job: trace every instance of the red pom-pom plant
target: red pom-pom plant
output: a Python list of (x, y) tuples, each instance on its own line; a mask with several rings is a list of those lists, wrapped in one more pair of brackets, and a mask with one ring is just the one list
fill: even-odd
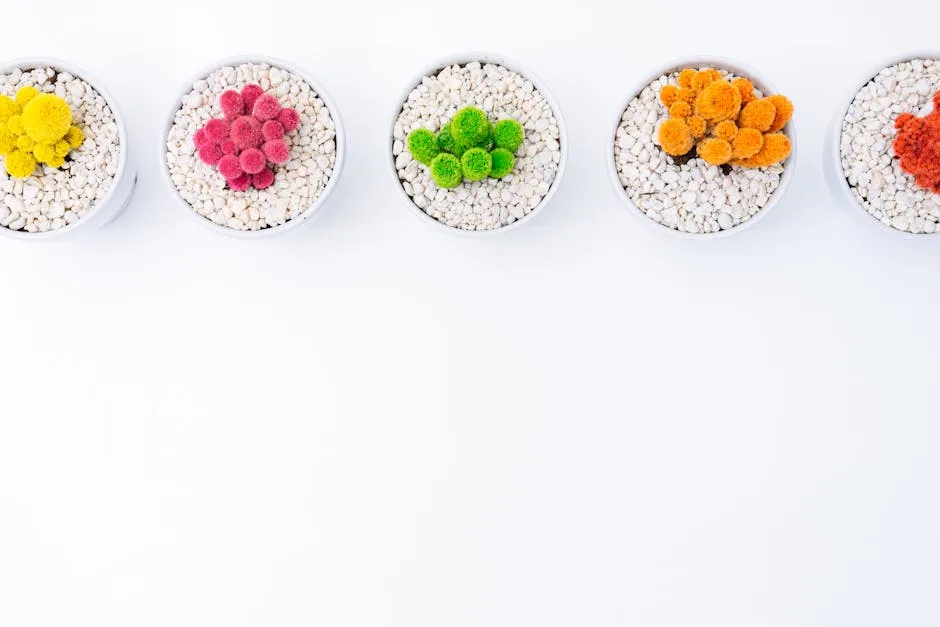
[(220, 95), (219, 102), (224, 118), (211, 118), (192, 138), (202, 162), (216, 168), (226, 180), (230, 188), (236, 191), (244, 191), (251, 188), (264, 189), (272, 185), (275, 178), (274, 167), (286, 163), (290, 156), (290, 150), (283, 136), (299, 127), (299, 114), (293, 109), (282, 107), (275, 96), (264, 93), (260, 86), (251, 84), (239, 91), (227, 90)]
[(893, 148), (900, 161), (900, 166), (903, 171), (915, 177), (915, 181), (918, 186), (935, 194), (940, 194), (940, 91), (933, 98), (934, 110), (926, 116), (919, 118), (909, 113), (903, 113), (896, 118), (895, 126), (898, 132)]

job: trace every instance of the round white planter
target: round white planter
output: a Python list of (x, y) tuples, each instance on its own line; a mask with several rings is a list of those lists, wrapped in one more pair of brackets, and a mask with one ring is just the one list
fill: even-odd
[(619, 196), (628, 207), (644, 222), (654, 227), (659, 231), (667, 231), (679, 236), (691, 239), (714, 239), (740, 232), (752, 226), (769, 213), (784, 195), (791, 181), (796, 162), (797, 150), (797, 137), (792, 119), (783, 129), (791, 142), (791, 154), (785, 162), (779, 185), (772, 194), (766, 205), (753, 216), (739, 225), (712, 233), (689, 233), (660, 224), (649, 218), (633, 201), (620, 181), (614, 154), (617, 131), (621, 124), (623, 113), (634, 99), (655, 80), (663, 76), (689, 68), (711, 67), (731, 72), (737, 76), (749, 79), (765, 96), (777, 93), (770, 83), (759, 73), (747, 65), (721, 57), (696, 56), (671, 63), (648, 75), (633, 88), (618, 110), (611, 134), (606, 147), (609, 174)]
[(483, 52), (470, 52), (443, 58), (425, 68), (414, 77), (403, 91), (393, 115), (390, 128), (393, 128), (407, 98), (426, 76), (434, 75), (446, 67), (457, 64), (464, 65), (475, 61), (484, 64), (493, 64), (502, 66), (527, 78), (541, 94), (550, 105), (559, 130), (559, 143), (561, 156), (556, 173), (547, 193), (541, 200), (528, 214), (508, 225), (493, 229), (481, 230), (470, 230), (449, 226), (432, 217), (414, 203), (403, 187), (399, 178), (392, 147), (394, 140), (393, 132), (389, 134), (388, 152), (390, 168), (396, 187), (411, 209), (411, 213), (424, 222), (443, 232), (464, 236), (484, 236), (511, 231), (531, 221), (550, 201), (559, 187), (565, 171), (568, 149), (568, 144), (565, 124), (556, 101), (544, 84), (528, 69), (515, 61), (499, 55)]
[(102, 96), (113, 113), (118, 130), (120, 148), (118, 166), (111, 188), (105, 197), (90, 208), (85, 216), (73, 223), (58, 229), (34, 233), (23, 231), (15, 231), (5, 227), (0, 227), (0, 235), (22, 240), (35, 241), (66, 239), (74, 237), (78, 233), (87, 233), (97, 229), (113, 221), (130, 203), (137, 181), (137, 171), (130, 163), (128, 148), (128, 138), (124, 119), (116, 102), (107, 91), (102, 83), (83, 69), (58, 59), (34, 57), (14, 60), (0, 65), (0, 74), (5, 74), (16, 69), (27, 70), (42, 67), (51, 67), (82, 79), (90, 85)]
[(900, 55), (887, 60), (876, 68), (866, 72), (856, 81), (852, 83), (851, 90), (844, 99), (836, 115), (830, 124), (824, 144), (823, 169), (828, 186), (840, 205), (848, 208), (854, 214), (862, 213), (867, 222), (878, 225), (883, 231), (892, 233), (897, 236), (904, 236), (917, 239), (933, 237), (940, 235), (940, 229), (934, 233), (913, 233), (897, 229), (882, 222), (872, 215), (853, 195), (842, 164), (841, 149), (841, 140), (844, 119), (852, 103), (860, 90), (877, 76), (885, 68), (915, 59), (934, 59), (940, 61), (940, 52), (928, 51)]
[[(342, 172), (346, 151), (346, 141), (345, 132), (337, 108), (332, 99), (322, 86), (306, 71), (293, 64), (283, 60), (259, 55), (247, 55), (223, 59), (205, 67), (187, 80), (178, 93), (161, 132), (159, 144), (159, 160), (164, 178), (179, 204), (189, 216), (205, 227), (219, 234), (241, 239), (260, 239), (284, 233), (305, 224), (310, 224), (320, 213), (321, 208), (334, 190)], [(174, 122), (175, 115), (182, 105), (183, 97), (191, 91), (194, 83), (222, 67), (242, 65), (246, 63), (262, 63), (285, 70), (303, 78), (310, 86), (327, 108), (334, 124), (336, 151), (332, 174), (325, 187), (310, 206), (301, 214), (280, 225), (252, 231), (242, 231), (217, 224), (199, 214), (180, 194), (172, 180), (166, 158), (166, 146), (168, 134)]]

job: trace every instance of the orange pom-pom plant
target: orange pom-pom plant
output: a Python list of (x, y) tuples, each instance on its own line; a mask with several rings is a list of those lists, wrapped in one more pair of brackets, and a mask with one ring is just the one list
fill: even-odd
[(792, 147), (789, 139), (782, 131), (794, 114), (794, 106), (790, 100), (779, 94), (759, 98), (752, 81), (739, 77), (729, 81), (718, 70), (711, 68), (694, 69), (690, 68), (679, 72), (677, 85), (667, 84), (660, 89), (660, 100), (668, 110), (669, 118), (661, 124), (658, 133), (659, 142), (664, 152), (674, 157), (687, 157), (692, 151), (709, 164), (727, 167), (760, 168), (777, 164), (789, 157)]

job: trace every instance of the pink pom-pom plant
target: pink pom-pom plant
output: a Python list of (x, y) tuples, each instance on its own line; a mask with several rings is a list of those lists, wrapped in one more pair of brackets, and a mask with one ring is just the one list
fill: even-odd
[(265, 93), (259, 85), (250, 84), (239, 91), (227, 90), (220, 95), (219, 102), (224, 117), (211, 119), (193, 135), (193, 141), (201, 161), (216, 168), (226, 180), (229, 188), (235, 191), (245, 191), (251, 188), (264, 189), (273, 185), (276, 175), (275, 166), (286, 164), (290, 157), (290, 149), (283, 136), (299, 127), (299, 115), (296, 110), (282, 107), (275, 96)]

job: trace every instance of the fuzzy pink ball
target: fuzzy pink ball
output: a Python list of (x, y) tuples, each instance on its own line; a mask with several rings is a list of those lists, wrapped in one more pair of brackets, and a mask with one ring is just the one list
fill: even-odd
[(233, 121), (231, 126), (230, 137), (237, 147), (242, 149), (249, 148), (254, 148), (260, 145), (263, 140), (263, 136), (261, 132), (261, 123), (257, 120), (250, 116), (241, 116)]
[(275, 172), (270, 168), (266, 167), (260, 172), (252, 176), (252, 184), (257, 190), (265, 189), (271, 186), (275, 179)]
[(229, 139), (225, 139), (220, 145), (221, 150), (224, 155), (234, 155), (238, 152), (234, 142)]
[(226, 90), (220, 95), (219, 102), (226, 119), (233, 119), (244, 114), (244, 103), (241, 94), (234, 90)]
[(208, 141), (214, 143), (219, 143), (225, 139), (229, 133), (229, 124), (226, 120), (216, 118), (208, 121), (204, 127), (205, 136)]
[(256, 174), (264, 169), (266, 165), (266, 161), (265, 154), (260, 150), (256, 148), (248, 148), (241, 152), (238, 158), (241, 167), (243, 171), (249, 174)]
[(199, 158), (206, 164), (212, 166), (216, 166), (223, 155), (219, 145), (214, 143), (206, 143), (198, 150)]
[(290, 132), (299, 126), (300, 119), (297, 111), (291, 108), (283, 108), (278, 116), (278, 120), (286, 133)]
[(274, 120), (268, 120), (262, 124), (262, 133), (265, 140), (269, 140), (282, 139), (284, 134), (284, 129), (278, 121)]
[(254, 117), (262, 121), (276, 119), (281, 112), (281, 108), (280, 104), (275, 96), (268, 94), (262, 94), (256, 101), (252, 110)]
[(193, 137), (193, 142), (197, 149), (208, 143), (208, 139), (206, 138), (205, 129), (201, 128), (197, 130)]
[(263, 148), (264, 153), (268, 160), (275, 164), (279, 165), (287, 162), (290, 155), (290, 151), (286, 143), (283, 139), (276, 139), (264, 143)]
[(250, 84), (243, 88), (241, 93), (246, 113), (250, 113), (253, 109), (256, 100), (264, 93), (262, 88), (256, 84)]
[(243, 173), (242, 175), (234, 179), (228, 180), (228, 184), (231, 189), (235, 191), (246, 191), (251, 185), (251, 177), (248, 175)]
[(231, 155), (224, 155), (219, 161), (217, 165), (218, 171), (225, 179), (229, 181), (237, 178), (243, 174), (243, 171), (240, 165), (238, 157)]

